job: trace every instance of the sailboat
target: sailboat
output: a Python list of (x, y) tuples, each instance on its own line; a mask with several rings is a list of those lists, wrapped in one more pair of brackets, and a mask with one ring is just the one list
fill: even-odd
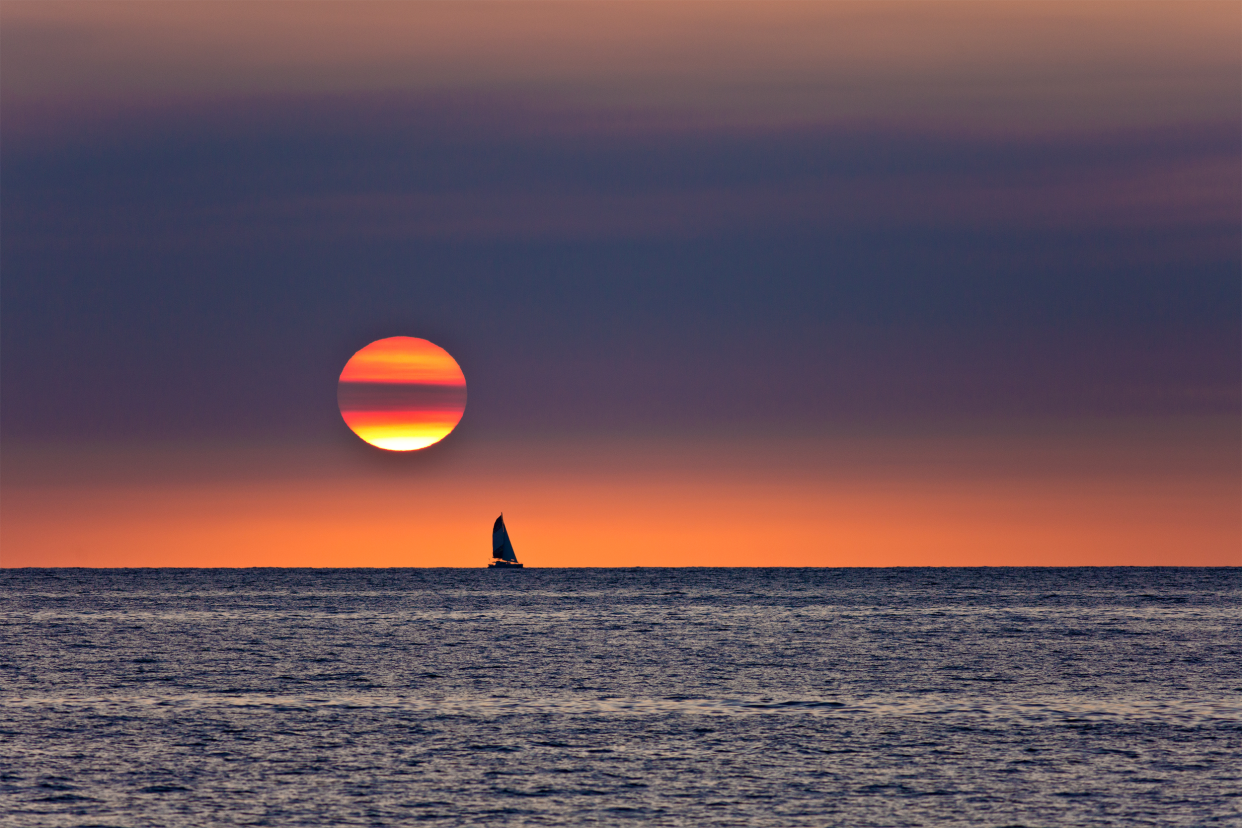
[(495, 521), (493, 529), (493, 561), (488, 568), (523, 568), (523, 564), (518, 563), (514, 549), (510, 540), (501, 514)]

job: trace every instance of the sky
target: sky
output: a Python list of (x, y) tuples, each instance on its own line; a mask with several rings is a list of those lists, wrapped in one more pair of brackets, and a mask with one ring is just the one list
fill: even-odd
[[(1242, 7), (1235, 2), (765, 2), (90, 3), (5, 1), (0, 26), (0, 566), (485, 566), (492, 522), (502, 510), (519, 557), (529, 566), (687, 566), (1242, 565)], [(456, 431), (423, 451), (392, 454), (365, 444), (341, 421), (336, 380), (354, 352), (395, 335), (429, 340), (449, 352), (465, 374), (469, 399)]]

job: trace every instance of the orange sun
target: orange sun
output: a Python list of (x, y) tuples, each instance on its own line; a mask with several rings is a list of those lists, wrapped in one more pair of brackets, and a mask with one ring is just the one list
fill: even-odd
[(427, 340), (409, 337), (390, 337), (373, 342), (354, 354), (341, 371), (338, 386), (338, 404), (345, 423), (363, 440), (382, 449), (394, 451), (408, 451), (425, 448), (441, 440), (453, 430), (462, 417), (466, 402), (466, 384), (464, 375), (457, 363), (446, 351)]

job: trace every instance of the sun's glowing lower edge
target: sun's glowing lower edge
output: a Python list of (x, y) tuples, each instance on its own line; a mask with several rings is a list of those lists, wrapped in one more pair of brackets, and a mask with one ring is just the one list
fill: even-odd
[(440, 441), (452, 431), (456, 423), (449, 424), (438, 423), (434, 424), (412, 424), (404, 426), (392, 426), (377, 428), (354, 428), (355, 433), (366, 442), (377, 447), (393, 451), (409, 451), (425, 448)]
[(440, 441), (449, 432), (433, 437), (428, 436), (410, 437), (375, 437), (369, 438), (359, 434), (362, 439), (372, 445), (385, 450), (394, 451), (411, 451), (425, 448)]
[(460, 419), (460, 411), (451, 417), (419, 422), (392, 422), (387, 414), (348, 412), (342, 414), (350, 428), (364, 441), (379, 448), (391, 451), (410, 451), (425, 448), (438, 442), (453, 431)]

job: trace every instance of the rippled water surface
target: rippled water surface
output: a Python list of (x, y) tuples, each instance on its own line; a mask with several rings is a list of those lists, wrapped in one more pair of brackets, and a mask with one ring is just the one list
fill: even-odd
[(534, 570), (0, 570), (0, 822), (14, 826), (396, 825), (407, 824), (850, 826), (1237, 825), (1242, 822), (1242, 573), (1238, 569), (934, 570)]

